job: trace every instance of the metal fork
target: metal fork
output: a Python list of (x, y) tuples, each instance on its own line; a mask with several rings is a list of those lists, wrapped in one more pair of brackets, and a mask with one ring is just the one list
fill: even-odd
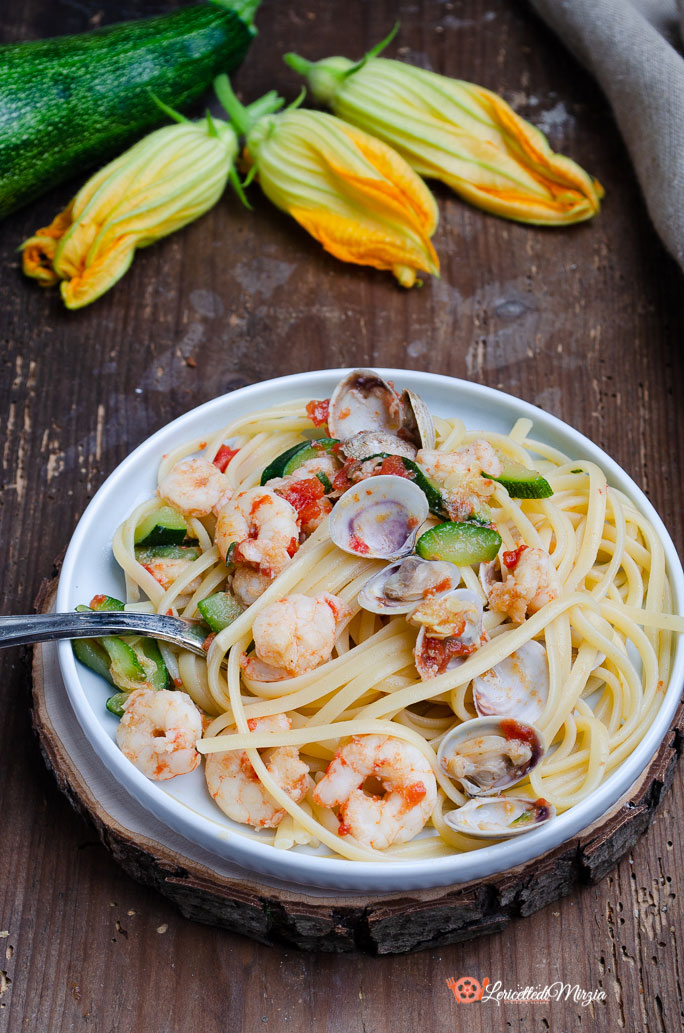
[(47, 614), (4, 616), (0, 617), (0, 648), (60, 639), (89, 638), (111, 635), (143, 635), (169, 642), (206, 657), (206, 652), (202, 644), (206, 636), (206, 630), (201, 622), (163, 615), (116, 611), (97, 612), (86, 611)]

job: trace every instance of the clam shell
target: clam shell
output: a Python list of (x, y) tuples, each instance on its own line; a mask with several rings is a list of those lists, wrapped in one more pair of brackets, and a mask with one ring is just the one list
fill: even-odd
[(405, 478), (381, 475), (367, 479), (346, 491), (337, 502), (330, 517), (330, 537), (339, 548), (354, 555), (392, 560), (408, 555), (413, 549), (420, 527), (428, 515), (429, 509), (425, 495), (416, 484)]
[[(394, 614), (407, 613), (415, 608), (425, 596), (428, 591), (433, 598), (446, 593), (459, 584), (461, 577), (459, 567), (445, 561), (430, 561), (412, 555), (389, 565), (372, 577), (360, 591), (358, 597), (359, 604), (368, 611), (381, 614), (394, 613)], [(402, 570), (409, 575), (411, 570), (420, 572), (413, 579), (414, 585), (409, 584), (403, 595), (386, 595), (385, 588), (387, 582)], [(449, 584), (439, 591), (435, 591), (434, 586), (448, 580)]]
[(546, 649), (538, 641), (530, 640), (488, 671), (473, 679), (473, 699), (479, 717), (499, 716), (510, 717), (532, 725), (541, 715), (547, 702), (549, 690), (549, 670)]
[(402, 407), (402, 435), (419, 448), (431, 450), (436, 446), (436, 432), (433, 418), (427, 406), (420, 396), (410, 389), (405, 389), (400, 396)]
[(394, 434), (400, 429), (402, 422), (402, 406), (398, 395), (390, 385), (373, 370), (360, 368), (353, 371), (341, 380), (330, 398), (328, 424), (330, 435), (344, 442), (360, 432), (369, 431), (379, 431)]
[[(426, 662), (424, 643), (425, 637), (432, 637), (427, 635), (427, 631), (425, 627), (421, 627), (416, 640), (416, 644), (414, 648), (414, 659), (417, 670), (422, 680), (427, 680), (436, 676), (441, 672), (435, 671), (434, 666)], [(450, 657), (442, 674), (461, 666), (464, 661), (464, 657), (455, 655)]]
[(489, 599), (491, 586), (502, 579), (497, 575), (498, 569), (498, 558), (488, 562), (481, 562), (479, 568), (479, 580), (487, 598)]
[(370, 430), (358, 432), (343, 442), (342, 450), (348, 458), (360, 460), (383, 453), (401, 456), (411, 459), (415, 459), (417, 451), (414, 445), (398, 436), (387, 432)]
[(556, 816), (556, 808), (544, 800), (533, 800), (517, 797), (496, 796), (472, 799), (462, 806), (445, 814), (444, 819), (446, 824), (455, 831), (479, 838), (508, 838), (530, 831)]
[[(452, 636), (441, 633), (443, 629), (436, 627), (434, 628), (421, 624), (414, 650), (414, 656), (417, 669), (422, 679), (426, 680), (442, 672), (435, 669), (435, 663), (429, 663), (429, 655), (425, 649), (425, 638), (438, 639), (443, 641), (455, 639), (464, 647), (469, 648), (479, 645), (482, 637), (483, 628), (482, 623), (482, 604), (477, 594), (467, 589), (456, 588), (434, 597), (443, 600), (453, 597), (463, 602), (474, 604), (477, 614), (477, 620), (467, 620), (464, 630), (459, 636)], [(445, 667), (445, 671), (451, 670), (459, 666), (464, 662), (462, 656), (455, 655), (450, 657)], [(407, 619), (412, 623), (418, 623), (412, 619), (415, 611), (423, 604), (419, 603), (408, 614)]]
[[(447, 733), (440, 744), (437, 755), (440, 767), (450, 778), (460, 783), (467, 794), (474, 797), (495, 795), (521, 781), (539, 762), (547, 750), (540, 732), (532, 726), (508, 718), (483, 717), (464, 722)], [(491, 752), (487, 739), (493, 736), (500, 737), (508, 742), (518, 740), (530, 746), (532, 754), (516, 766), (502, 754), (499, 762)], [(482, 766), (479, 776), (473, 771), (467, 776), (454, 774), (447, 765), (466, 743), (471, 752), (481, 746), (483, 751)]]

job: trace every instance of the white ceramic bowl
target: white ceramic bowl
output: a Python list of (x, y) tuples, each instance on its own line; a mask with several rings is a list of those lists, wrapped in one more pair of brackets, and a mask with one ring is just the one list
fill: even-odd
[[(191, 774), (158, 784), (145, 778), (122, 754), (113, 740), (117, 721), (104, 707), (108, 687), (102, 680), (75, 661), (69, 642), (59, 643), (59, 660), (68, 695), (85, 734), (116, 780), (141, 804), (167, 825), (216, 854), (233, 859), (253, 872), (260, 872), (303, 885), (364, 892), (404, 891), (466, 882), (513, 868), (559, 846), (608, 810), (644, 770), (668, 729), (684, 683), (684, 637), (679, 641), (669, 685), (659, 714), (635, 751), (593, 794), (551, 822), (525, 835), (468, 853), (436, 859), (380, 863), (352, 862), (302, 850), (280, 851), (263, 842), (250, 830), (231, 822), (216, 807), (207, 792), (201, 768)], [(139, 446), (108, 478), (84, 512), (65, 555), (57, 597), (57, 610), (68, 611), (100, 592), (123, 594), (123, 577), (111, 554), (112, 533), (133, 508), (153, 493), (160, 456), (188, 439), (204, 437), (236, 417), (290, 399), (327, 397), (346, 370), (330, 370), (298, 374), (250, 386), (203, 404), (167, 425)], [(654, 524), (664, 544), (677, 614), (684, 610), (684, 573), (671, 540), (650, 502), (621, 468), (597, 446), (564, 423), (529, 404), (492, 389), (439, 375), (385, 368), (381, 375), (418, 392), (438, 415), (459, 415), (469, 428), (507, 432), (519, 416), (534, 419), (534, 436), (573, 457), (591, 459), (603, 468), (610, 483), (621, 489)]]

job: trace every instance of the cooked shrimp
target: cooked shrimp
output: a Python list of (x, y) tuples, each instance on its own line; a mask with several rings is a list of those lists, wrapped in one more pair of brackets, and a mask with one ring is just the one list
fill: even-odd
[(247, 676), (262, 681), (280, 680), (298, 675), (315, 668), (330, 658), (340, 625), (352, 615), (341, 599), (327, 593), (312, 597), (295, 593), (269, 605), (257, 615), (252, 628), (256, 656), (242, 657), (241, 663)]
[(527, 612), (535, 613), (543, 606), (557, 598), (560, 592), (560, 583), (556, 569), (548, 552), (541, 548), (523, 547), (509, 555), (515, 558), (515, 564), (510, 568), (505, 561), (501, 566), (502, 581), (493, 580), (496, 560), (485, 568), (483, 581), (491, 609), (498, 612), (507, 613), (515, 623), (523, 623)]
[(164, 780), (193, 771), (200, 762), (200, 756), (195, 747), (195, 742), (202, 737), (201, 713), (188, 694), (179, 691), (139, 689), (132, 692), (124, 705), (124, 713), (116, 731), (116, 741), (125, 756), (149, 779)]
[[(187, 571), (194, 560), (183, 558), (157, 558), (141, 564), (166, 591), (178, 577)], [(185, 591), (191, 593), (195, 591), (201, 583), (201, 576), (197, 576), (187, 586)]]
[(489, 497), (493, 490), (492, 482), (480, 474), (485, 473), (495, 477), (500, 475), (503, 469), (503, 465), (493, 448), (487, 441), (479, 439), (452, 452), (422, 449), (417, 453), (416, 462), (425, 469), (427, 473), (443, 487), (443, 496), (450, 518), (454, 520), (466, 519), (478, 510), (480, 502)]
[(216, 525), (215, 542), (223, 559), (227, 559), (230, 548), (234, 545), (230, 559), (252, 564), (268, 577), (275, 577), (289, 562), (299, 546), (299, 529), (296, 510), (271, 488), (256, 487), (235, 493), (219, 511)]
[(322, 474), (332, 482), (342, 464), (334, 455), (328, 453), (321, 449), (319, 456), (305, 461), (292, 473), (285, 477), (273, 478), (266, 483), (269, 488), (282, 488), (298, 481), (315, 477)]
[(496, 477), (501, 474), (503, 467), (501, 461), (492, 447), (486, 440), (479, 439), (452, 452), (422, 449), (417, 453), (416, 460), (435, 479), (442, 481), (452, 476), (470, 480), (484, 472)]
[(214, 464), (200, 457), (183, 460), (175, 464), (158, 486), (158, 493), (163, 499), (186, 515), (192, 517), (202, 517), (208, 515), (228, 486), (227, 479)]
[[(352, 834), (360, 843), (379, 849), (409, 841), (420, 832), (431, 815), (437, 800), (436, 779), (429, 762), (417, 748), (394, 737), (373, 734), (356, 736), (338, 751), (313, 793), (314, 802), (325, 807), (339, 806), (340, 835)], [(365, 780), (371, 777), (379, 781), (385, 791), (385, 796), (369, 795), (363, 789)]]
[[(245, 751), (228, 751), (209, 754), (206, 759), (205, 774), (209, 792), (220, 808), (234, 821), (258, 828), (274, 828), (279, 825), (286, 813), (266, 790), (260, 781)], [(261, 751), (261, 755), (271, 776), (293, 801), (301, 802), (309, 788), (308, 765), (300, 759), (298, 751), (295, 747), (281, 746)], [(286, 714), (248, 720), (250, 731), (288, 731), (292, 724)]]
[(232, 586), (233, 594), (243, 606), (248, 607), (259, 598), (270, 584), (271, 579), (253, 568), (243, 564), (238, 564), (233, 575)]

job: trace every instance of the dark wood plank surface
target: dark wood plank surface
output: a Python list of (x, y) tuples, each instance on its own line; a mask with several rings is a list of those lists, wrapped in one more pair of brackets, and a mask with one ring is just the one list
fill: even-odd
[[(56, 190), (0, 225), (0, 414), (2, 465), (0, 520), (4, 611), (25, 612), (93, 492), (121, 459), (152, 431), (200, 401), (265, 377), (335, 365), (400, 365), (452, 374), (502, 388), (564, 418), (605, 448), (645, 489), (682, 547), (682, 280), (651, 227), (611, 114), (593, 82), (525, 6), (508, 0), (316, 1), (303, 5), (264, 0), (258, 39), (235, 82), (248, 100), (275, 86), (293, 97), (298, 86), (279, 55), (295, 48), (313, 57), (343, 51), (354, 57), (382, 37), (399, 14), (403, 26), (391, 52), (448, 74), (474, 80), (501, 92), (521, 113), (547, 130), (553, 145), (594, 171), (608, 190), (603, 212), (593, 223), (557, 232), (517, 226), (477, 212), (438, 188), (442, 222), (434, 241), (442, 259), (442, 278), (406, 295), (386, 275), (337, 263), (254, 192), (255, 211), (247, 214), (228, 194), (208, 217), (139, 255), (125, 280), (92, 308), (67, 314), (57, 297), (21, 279), (15, 246), (68, 200), (77, 183)], [(130, 881), (73, 811), (48, 777), (30, 730), (27, 659), (15, 651), (0, 657), (0, 1032), (143, 1031), (147, 1033), (226, 1028), (391, 1033), (429, 1029), (552, 1031), (598, 1030), (671, 1031), (682, 1028), (682, 773), (645, 839), (606, 880), (484, 939), (442, 950), (392, 958), (310, 955), (265, 946), (182, 919), (167, 901)], [(176, 6), (139, 0), (4, 0), (2, 39), (37, 38)], [(572, 1000), (467, 1007), (456, 1002), (444, 979), (465, 975), (499, 981), (507, 990), (562, 981), (589, 990), (604, 989), (608, 998), (587, 1008)]]

